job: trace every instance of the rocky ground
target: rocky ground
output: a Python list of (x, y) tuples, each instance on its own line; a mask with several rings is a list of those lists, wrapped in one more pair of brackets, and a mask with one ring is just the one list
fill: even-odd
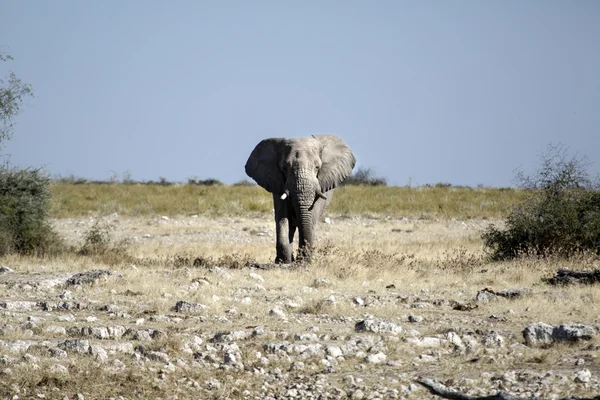
[[(105, 398), (358, 399), (434, 399), (416, 380), (422, 376), (471, 395), (488, 395), (502, 390), (521, 397), (554, 398), (600, 394), (598, 319), (595, 302), (600, 293), (594, 286), (552, 287), (541, 280), (558, 264), (536, 261), (491, 265), (464, 252), (448, 253), (456, 245), (475, 250), (483, 221), (452, 221), (368, 219), (334, 219), (320, 225), (321, 248), (332, 241), (340, 246), (308, 267), (270, 270), (233, 268), (229, 265), (174, 265), (167, 256), (178, 251), (189, 255), (209, 253), (215, 260), (219, 254), (243, 252), (260, 264), (273, 257), (273, 229), (269, 218), (235, 219), (177, 218), (129, 219), (113, 216), (114, 237), (128, 240), (131, 254), (150, 257), (154, 262), (105, 265), (91, 258), (69, 257), (58, 260), (0, 258), (0, 398), (101, 399)], [(58, 231), (73, 244), (81, 243), (93, 220), (55, 220)], [(586, 260), (588, 268), (597, 262)]]

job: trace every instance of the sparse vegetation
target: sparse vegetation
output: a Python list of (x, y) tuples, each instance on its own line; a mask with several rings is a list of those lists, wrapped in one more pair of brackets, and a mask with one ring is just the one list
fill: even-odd
[(344, 181), (343, 185), (348, 186), (387, 186), (387, 180), (383, 177), (377, 177), (375, 171), (369, 168), (359, 167)]
[(526, 195), (522, 202), (515, 206), (506, 218), (505, 229), (498, 228), (494, 225), (490, 225), (483, 234), (483, 241), (491, 260), (504, 260), (527, 255), (541, 256), (556, 255), (568, 257), (574, 254), (588, 251), (596, 254), (600, 254), (600, 195), (598, 179), (590, 176), (587, 170), (586, 158), (582, 157), (570, 156), (563, 146), (550, 146), (547, 153), (542, 156), (540, 169), (531, 177), (520, 173), (517, 178)]

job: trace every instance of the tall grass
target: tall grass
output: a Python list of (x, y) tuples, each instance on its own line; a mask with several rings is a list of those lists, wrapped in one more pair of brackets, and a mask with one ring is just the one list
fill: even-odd
[[(163, 186), (159, 185), (89, 184), (55, 183), (52, 187), (52, 216), (58, 218), (117, 213), (130, 216), (153, 215), (246, 215), (270, 213), (273, 207), (271, 194), (258, 186), (224, 185), (211, 186), (181, 185)], [(328, 210), (330, 214), (345, 215), (440, 218), (497, 218), (505, 216), (510, 208), (523, 199), (523, 191), (516, 189), (453, 187), (370, 187), (348, 186), (338, 188)]]

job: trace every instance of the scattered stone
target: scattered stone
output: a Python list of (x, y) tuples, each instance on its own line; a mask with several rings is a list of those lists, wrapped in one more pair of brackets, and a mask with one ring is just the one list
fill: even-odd
[(14, 272), (14, 270), (8, 267), (4, 266), (0, 266), (0, 274), (10, 273)]
[(244, 304), (248, 304), (252, 303), (252, 298), (251, 298), (247, 296), (245, 297), (244, 298), (240, 300), (240, 303)]
[(363, 299), (359, 297), (355, 297), (353, 300), (354, 304), (358, 305), (359, 306), (363, 306), (365, 303)]
[(310, 341), (315, 342), (319, 341), (319, 336), (315, 333), (303, 333), (299, 334), (294, 334), (294, 339), (298, 341)]
[(576, 371), (574, 381), (577, 383), (586, 383), (590, 382), (592, 375), (589, 369), (582, 369), (584, 370)]
[(526, 288), (516, 289), (506, 289), (498, 292), (493, 290), (489, 288), (486, 288), (479, 291), (478, 292), (475, 298), (475, 301), (487, 302), (496, 300), (500, 297), (504, 298), (513, 299), (521, 297), (525, 295), (531, 294), (531, 289)]
[(73, 298), (73, 297), (70, 291), (66, 290), (65, 290), (58, 296), (62, 299), (69, 300)]
[(485, 334), (482, 338), (482, 342), (483, 346), (488, 347), (504, 347), (505, 343), (505, 341), (504, 337), (495, 332), (490, 332), (492, 333)]
[(191, 313), (198, 313), (203, 311), (207, 309), (209, 307), (207, 306), (202, 304), (189, 302), (185, 301), (179, 301), (175, 304), (174, 309), (176, 312)]
[(555, 341), (566, 341), (573, 342), (571, 341), (590, 340), (596, 336), (597, 331), (595, 327), (582, 324), (562, 324), (555, 327), (552, 335)]
[(453, 310), (466, 311), (470, 311), (475, 309), (478, 308), (478, 305), (474, 303), (468, 302), (451, 301), (451, 305)]
[(373, 354), (366, 355), (368, 356), (365, 359), (366, 362), (370, 364), (378, 364), (382, 363), (386, 361), (387, 357), (384, 353), (380, 352)]
[(531, 347), (537, 347), (551, 344), (554, 342), (572, 342), (584, 340), (589, 340), (596, 336), (597, 331), (594, 327), (581, 324), (563, 324), (556, 326), (543, 323), (538, 323), (527, 326), (522, 333), (527, 345)]
[(340, 347), (335, 345), (326, 345), (325, 348), (325, 353), (330, 356), (335, 358), (339, 357), (343, 355), (343, 353)]
[(554, 340), (552, 336), (554, 328), (553, 326), (548, 324), (542, 323), (538, 323), (527, 326), (522, 332), (525, 342), (528, 346), (535, 347), (551, 344)]
[(235, 342), (239, 340), (244, 340), (252, 337), (252, 332), (248, 331), (231, 331), (229, 332), (219, 332), (215, 334), (212, 340), (214, 342), (226, 343), (227, 342)]
[(103, 363), (104, 362), (108, 359), (108, 355), (105, 349), (99, 346), (93, 345), (92, 344), (89, 348), (89, 353), (91, 354), (95, 361)]
[(283, 310), (279, 307), (274, 307), (269, 311), (269, 315), (275, 317), (282, 319), (287, 319), (287, 316)]
[(82, 354), (88, 354), (90, 346), (89, 340), (85, 339), (69, 339), (71, 340), (66, 340), (58, 344), (58, 348), (59, 348), (68, 352), (72, 352)]
[(17, 311), (29, 311), (40, 308), (37, 302), (31, 301), (0, 301), (0, 309), (12, 310)]
[(66, 281), (67, 284), (72, 285), (94, 284), (101, 279), (106, 280), (111, 275), (111, 271), (97, 269), (89, 271), (75, 274)]
[(358, 332), (388, 333), (394, 334), (398, 334), (402, 332), (402, 328), (395, 323), (372, 319), (367, 319), (357, 322), (355, 325), (355, 330)]
[(421, 316), (409, 315), (408, 318), (408, 322), (414, 323), (418, 323), (422, 322), (424, 318)]

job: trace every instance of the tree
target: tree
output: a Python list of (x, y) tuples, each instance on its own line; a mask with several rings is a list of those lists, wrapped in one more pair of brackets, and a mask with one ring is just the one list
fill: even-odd
[[(2, 147), (2, 143), (11, 138), (14, 124), (14, 119), (19, 113), (24, 100), (27, 96), (33, 96), (33, 88), (28, 84), (24, 83), (10, 70), (8, 77), (4, 79), (0, 77), (0, 150)], [(7, 53), (0, 52), (0, 62), (7, 62), (13, 59)]]

